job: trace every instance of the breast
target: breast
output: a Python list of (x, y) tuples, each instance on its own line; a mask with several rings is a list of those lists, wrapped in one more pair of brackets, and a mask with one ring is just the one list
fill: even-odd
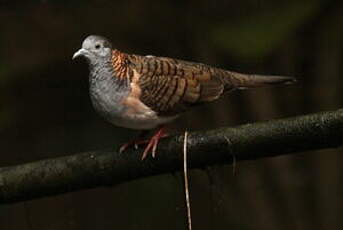
[(117, 126), (123, 127), (127, 128), (140, 130), (153, 129), (163, 124), (168, 123), (174, 120), (177, 116), (171, 117), (159, 117), (157, 114), (142, 103), (133, 98), (128, 98), (121, 102), (116, 102), (105, 97), (93, 93), (92, 99), (93, 105), (96, 111), (102, 116), (109, 122)]
[(139, 100), (140, 94), (140, 89), (136, 87), (135, 83), (131, 83), (128, 90), (121, 88), (123, 87), (117, 88), (115, 84), (110, 84), (109, 82), (95, 81), (90, 86), (90, 93), (93, 106), (100, 115), (109, 122), (117, 126), (133, 129), (153, 129), (163, 124), (168, 123), (175, 119), (177, 116), (169, 117), (161, 117)]

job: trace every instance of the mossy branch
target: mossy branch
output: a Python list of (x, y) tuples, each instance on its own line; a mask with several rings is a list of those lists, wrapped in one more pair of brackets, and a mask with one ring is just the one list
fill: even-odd
[[(0, 168), (0, 203), (8, 203), (22, 201), (100, 186), (110, 186), (136, 179), (160, 174), (169, 173), (182, 169), (183, 150), (183, 136), (176, 136), (162, 140), (158, 148), (157, 158), (153, 159), (149, 158), (143, 161), (140, 160), (142, 149), (136, 150), (131, 150), (121, 154), (112, 150), (102, 150), (76, 154), (69, 156), (39, 161), (10, 167)], [(343, 143), (343, 109), (339, 110), (296, 117), (244, 125), (232, 128), (224, 128), (208, 131), (190, 133), (188, 137), (188, 162), (190, 168), (201, 168), (213, 165), (230, 164), (234, 160), (252, 160), (260, 158), (282, 155), (317, 149), (341, 147)]]

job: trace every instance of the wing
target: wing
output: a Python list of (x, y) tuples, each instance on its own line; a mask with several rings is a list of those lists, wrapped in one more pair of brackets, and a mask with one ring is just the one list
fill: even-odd
[(224, 91), (233, 88), (233, 84), (231, 84), (223, 83), (220, 76), (222, 70), (210, 67), (203, 64), (162, 57), (147, 56), (129, 55), (130, 67), (137, 73), (137, 85), (140, 89), (140, 101), (142, 102), (158, 114), (168, 116), (177, 114), (186, 110), (190, 107), (196, 105), (206, 102), (213, 101), (223, 94)]

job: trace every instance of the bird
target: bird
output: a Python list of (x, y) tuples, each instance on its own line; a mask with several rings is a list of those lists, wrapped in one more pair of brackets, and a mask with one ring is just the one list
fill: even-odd
[(244, 74), (210, 66), (205, 64), (187, 61), (166, 57), (161, 57), (149, 55), (146, 56), (126, 53), (112, 47), (112, 43), (107, 38), (97, 35), (90, 35), (84, 39), (81, 49), (74, 53), (72, 59), (83, 57), (88, 62), (89, 70), (89, 88), (91, 101), (96, 111), (106, 120), (116, 126), (137, 130), (156, 130), (155, 134), (148, 140), (135, 139), (121, 146), (120, 153), (132, 145), (147, 144), (141, 158), (143, 160), (150, 154), (155, 157), (159, 140), (167, 135), (165, 129), (166, 125), (174, 120), (185, 112), (197, 106), (211, 102), (236, 89), (242, 89), (263, 87), (273, 85), (293, 83), (297, 80), (293, 77), (266, 75)]

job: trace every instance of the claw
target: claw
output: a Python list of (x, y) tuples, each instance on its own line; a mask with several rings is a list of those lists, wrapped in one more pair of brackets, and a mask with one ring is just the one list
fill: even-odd
[(148, 144), (145, 149), (141, 158), (143, 161), (147, 156), (148, 154), (151, 150), (152, 157), (155, 158), (156, 154), (157, 147), (160, 139), (167, 136), (164, 132), (164, 129), (162, 128), (158, 130), (154, 136), (152, 136)]
[(168, 136), (165, 132), (163, 127), (162, 127), (149, 139), (151, 140), (134, 140), (127, 143), (121, 146), (119, 150), (120, 153), (124, 152), (126, 149), (132, 145), (133, 145), (135, 149), (138, 149), (138, 146), (147, 143), (147, 145), (142, 155), (141, 159), (144, 160), (148, 155), (150, 151), (152, 156), (155, 159), (157, 147), (160, 139), (165, 137)]

